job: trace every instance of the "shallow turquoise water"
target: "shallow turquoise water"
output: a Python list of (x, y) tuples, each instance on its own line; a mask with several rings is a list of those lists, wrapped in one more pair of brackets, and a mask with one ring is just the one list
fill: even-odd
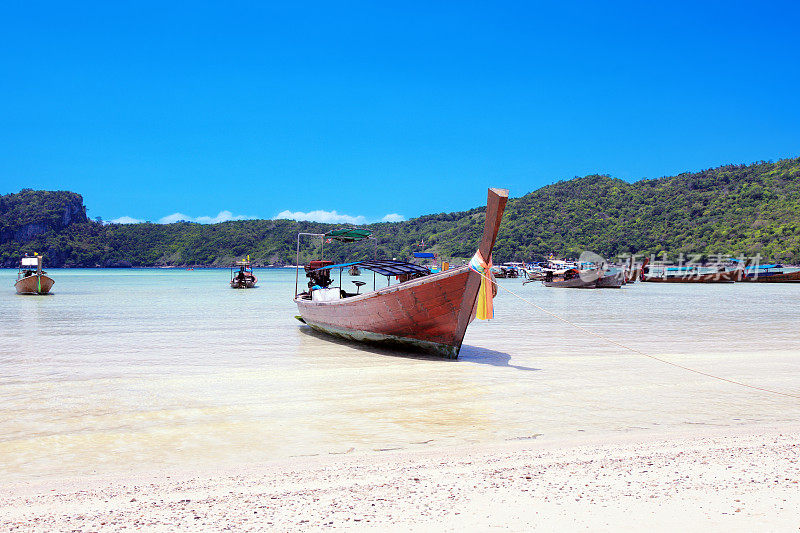
[[(16, 271), (0, 270), (0, 350), (0, 474), (13, 477), (100, 472), (164, 466), (191, 467), (265, 460), (290, 456), (416, 448), (531, 438), (559, 438), (591, 433), (684, 429), (706, 425), (792, 422), (800, 417), (800, 401), (757, 393), (661, 364), (584, 334), (501, 291), (496, 301), (496, 320), (471, 324), (458, 362), (340, 343), (313, 333), (294, 319), (294, 270), (258, 269), (259, 288), (243, 291), (228, 288), (228, 269), (52, 270), (54, 293), (46, 297), (16, 296), (13, 287)], [(590, 291), (550, 289), (516, 280), (501, 280), (503, 286), (574, 322), (643, 351), (733, 379), (800, 393), (800, 284), (663, 285), (638, 283), (619, 290)]]

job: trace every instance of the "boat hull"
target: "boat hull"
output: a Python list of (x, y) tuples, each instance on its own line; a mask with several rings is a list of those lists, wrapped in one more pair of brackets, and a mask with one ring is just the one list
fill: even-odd
[(15, 287), (17, 294), (34, 295), (41, 295), (48, 294), (54, 284), (54, 280), (45, 275), (33, 275), (20, 279), (15, 283)]
[(231, 288), (238, 289), (254, 288), (256, 286), (257, 278), (253, 277), (249, 279), (241, 280), (235, 279), (230, 282)]
[(402, 346), (433, 353), (449, 358), (457, 358), (467, 325), (471, 321), (480, 282), (479, 274), (464, 266), (356, 296), (335, 301), (317, 302), (300, 298), (295, 299), (302, 321), (319, 331), (355, 341)]
[(641, 278), (642, 282), (680, 283), (731, 283), (741, 279), (741, 270), (735, 270), (737, 271), (718, 272), (698, 275), (676, 276), (671, 277), (645, 276)]
[(621, 288), (626, 283), (624, 270), (614, 269), (605, 273), (602, 277), (597, 280), (596, 287), (599, 288)]
[(576, 278), (565, 280), (543, 281), (543, 285), (547, 287), (562, 288), (597, 288), (598, 279), (588, 280), (584, 280), (577, 276)]
[(543, 285), (547, 287), (562, 288), (583, 288), (588, 289), (593, 288), (597, 288), (599, 282), (602, 278), (602, 272), (597, 269), (590, 269), (586, 270), (580, 271), (580, 275), (567, 279), (562, 279), (556, 278), (543, 281)]
[(743, 277), (740, 281), (753, 282), (778, 283), (783, 282), (800, 282), (800, 269), (799, 271), (777, 274), (760, 274), (757, 276), (751, 276)]

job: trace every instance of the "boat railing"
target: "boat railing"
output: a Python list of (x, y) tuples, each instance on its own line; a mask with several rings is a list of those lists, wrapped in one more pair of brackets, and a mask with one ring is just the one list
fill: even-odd
[[(299, 270), (301, 266), (300, 257), (300, 253), (301, 237), (320, 237), (320, 260), (324, 260), (324, 252), (326, 242), (330, 243), (334, 240), (344, 243), (350, 243), (368, 240), (373, 242), (373, 259), (377, 258), (377, 241), (370, 231), (354, 228), (336, 230), (326, 233), (314, 233), (302, 232), (297, 234), (296, 255), (295, 267), (296, 271), (295, 298), (300, 297), (299, 286)], [(340, 275), (339, 279), (340, 289), (342, 276)]]

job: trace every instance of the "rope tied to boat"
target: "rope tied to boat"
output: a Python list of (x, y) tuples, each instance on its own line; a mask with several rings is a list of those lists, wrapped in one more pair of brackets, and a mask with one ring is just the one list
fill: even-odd
[(553, 317), (590, 335), (624, 349), (659, 362), (687, 371), (707, 377), (753, 390), (786, 397), (800, 399), (800, 394), (791, 393), (758, 386), (719, 376), (658, 357), (629, 346), (592, 331), (538, 305), (517, 294), (513, 291), (501, 285), (481, 272), (478, 273), (482, 276), (482, 283), (486, 280), (495, 286), (507, 292), (516, 298), (543, 312)]
[(488, 320), (494, 318), (493, 303), (493, 298), (495, 293), (494, 285), (496, 285), (491, 272), (492, 264), (491, 254), (487, 263), (478, 249), (469, 264), (469, 268), (478, 273), (481, 277), (481, 283), (478, 294), (476, 317), (481, 320)]

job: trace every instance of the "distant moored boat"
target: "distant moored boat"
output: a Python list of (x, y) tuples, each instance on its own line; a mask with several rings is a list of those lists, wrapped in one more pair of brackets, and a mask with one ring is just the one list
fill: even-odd
[(577, 268), (569, 268), (562, 273), (556, 274), (552, 271), (548, 271), (545, 278), (542, 283), (545, 287), (562, 288), (579, 288), (588, 289), (597, 287), (597, 283), (601, 273), (599, 269), (581, 270)]
[(775, 283), (796, 282), (800, 282), (800, 268), (788, 268), (780, 264), (772, 264), (770, 265), (762, 265), (750, 267), (746, 269), (741, 281)]
[(729, 283), (742, 280), (744, 271), (741, 267), (733, 270), (727, 270), (721, 267), (714, 268), (693, 266), (691, 267), (684, 267), (672, 266), (657, 268), (651, 266), (643, 268), (640, 281), (645, 282), (688, 283)]
[(38, 255), (34, 255), (33, 257), (25, 256), (21, 259), (18, 275), (18, 279), (15, 284), (16, 294), (22, 294), (43, 295), (48, 293), (54, 284), (54, 280), (46, 275), (46, 272), (42, 270), (42, 256)]
[(253, 272), (248, 255), (247, 260), (237, 261), (231, 269), (231, 279), (230, 284), (231, 288), (240, 289), (255, 288), (257, 281), (257, 279)]

